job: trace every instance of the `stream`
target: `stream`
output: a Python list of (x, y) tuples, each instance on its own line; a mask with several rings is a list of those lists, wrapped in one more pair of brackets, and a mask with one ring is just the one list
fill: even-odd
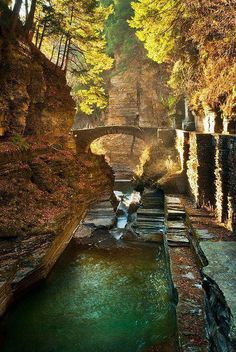
[[(72, 241), (54, 268), (48, 279), (23, 297), (9, 312), (4, 323), (4, 344), (2, 352), (110, 352), (175, 351), (173, 342), (176, 331), (175, 307), (173, 301), (169, 270), (166, 252), (163, 241), (158, 243), (130, 241), (123, 241), (121, 238), (128, 219), (127, 205), (134, 194), (130, 182), (115, 182), (114, 192), (122, 199), (120, 205), (124, 210), (117, 218), (116, 227), (110, 231), (117, 242), (109, 248), (100, 246), (80, 247)], [(156, 346), (154, 350), (150, 348)]]

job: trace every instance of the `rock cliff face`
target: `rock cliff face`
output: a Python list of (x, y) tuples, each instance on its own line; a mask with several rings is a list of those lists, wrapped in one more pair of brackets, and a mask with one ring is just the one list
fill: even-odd
[(99, 197), (106, 194), (108, 198), (112, 192), (113, 178), (112, 172), (105, 162), (103, 157), (96, 156), (89, 154), (77, 156), (70, 151), (60, 150), (53, 145), (51, 147), (45, 146), (35, 147), (26, 152), (21, 152), (8, 142), (0, 144), (0, 159), (1, 165), (0, 188), (0, 316), (4, 313), (7, 307), (18, 293), (46, 276), (72, 237), (75, 229), (78, 225), (90, 204)]
[[(151, 62), (145, 57), (145, 53), (141, 52), (139, 57), (129, 61), (126, 68), (123, 72), (115, 71), (110, 81), (109, 94), (109, 105), (106, 117), (106, 124), (133, 124), (137, 113), (139, 114), (139, 125), (143, 127), (169, 127), (168, 113), (166, 103), (166, 97), (168, 92), (168, 88), (166, 85), (166, 71), (165, 67)], [(116, 67), (119, 65), (120, 58), (116, 54)]]
[(0, 178), (0, 316), (4, 313), (7, 307), (18, 293), (46, 276), (72, 237), (75, 229), (81, 220), (90, 204), (97, 199), (101, 193), (110, 196), (112, 189), (113, 173), (102, 157), (89, 154), (76, 155), (66, 147), (69, 141), (68, 134), (73, 124), (74, 112), (75, 105), (70, 95), (70, 90), (66, 83), (65, 75), (48, 60), (31, 44), (24, 39), (19, 37), (13, 42), (2, 36), (0, 40), (0, 163), (1, 167)]
[(0, 41), (0, 136), (6, 136), (19, 134), (32, 135), (52, 135), (57, 137), (66, 136), (71, 128), (75, 111), (75, 105), (70, 95), (70, 90), (66, 83), (65, 75), (62, 71), (55, 69), (54, 65), (31, 44), (30, 44), (22, 38), (11, 42), (1, 36)]
[[(158, 127), (162, 128), (169, 127), (170, 122), (168, 118), (167, 99), (168, 88), (166, 85), (166, 67), (156, 64), (147, 59), (144, 51), (140, 49), (137, 57), (127, 60), (125, 69), (119, 69), (124, 66), (123, 60), (117, 52), (115, 56), (116, 67), (112, 71), (108, 89), (109, 103), (105, 116), (104, 123), (107, 125), (138, 125), (141, 127)], [(131, 136), (125, 136), (120, 135), (116, 136), (109, 136), (103, 137), (100, 141), (103, 150), (108, 154), (112, 165), (124, 163), (126, 169), (129, 164), (130, 169), (135, 169), (141, 155), (145, 148), (145, 143), (137, 138), (135, 139)]]

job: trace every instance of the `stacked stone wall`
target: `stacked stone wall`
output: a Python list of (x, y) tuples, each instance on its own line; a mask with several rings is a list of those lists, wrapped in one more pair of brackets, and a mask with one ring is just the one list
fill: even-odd
[(229, 228), (230, 226), (232, 230), (236, 231), (236, 136), (230, 136), (228, 140), (228, 148), (229, 152), (228, 159), (228, 186), (229, 190), (228, 199), (228, 222)]
[(197, 145), (197, 151), (198, 165), (199, 163), (198, 170), (198, 183), (199, 195), (198, 206), (205, 206), (211, 208), (215, 207), (215, 195), (216, 191), (215, 182), (215, 141), (212, 135), (208, 134), (205, 135), (199, 134), (196, 135)]
[(231, 230), (236, 231), (236, 135), (206, 134), (181, 131), (179, 134), (184, 142), (181, 153), (179, 149), (180, 156), (183, 160), (182, 165), (183, 171), (186, 176), (187, 184), (187, 189), (198, 207), (206, 207), (214, 211), (219, 223), (223, 224)]

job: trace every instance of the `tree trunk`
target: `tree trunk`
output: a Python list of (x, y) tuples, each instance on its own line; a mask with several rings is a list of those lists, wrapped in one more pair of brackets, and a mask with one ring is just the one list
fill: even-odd
[(14, 33), (16, 28), (18, 19), (19, 19), (19, 15), (21, 8), (22, 4), (22, 0), (16, 0), (13, 10), (12, 19), (11, 29), (10, 30), (12, 34)]
[(38, 22), (38, 24), (36, 32), (35, 41), (35, 46), (38, 47), (39, 35), (40, 24)]
[(62, 59), (60, 68), (63, 69), (64, 64), (67, 51), (68, 43), (68, 36), (66, 39), (64, 50)]
[[(62, 62), (61, 69), (63, 69), (63, 66), (65, 71), (67, 70), (69, 57), (70, 52), (71, 38), (70, 34), (68, 32), (67, 41), (66, 39), (66, 44), (63, 56), (63, 60)], [(73, 21), (74, 11), (74, 6), (72, 6), (71, 12), (70, 25), (71, 25)]]
[(64, 70), (66, 73), (68, 66), (68, 65), (70, 54), (71, 40), (71, 38), (69, 38), (67, 50), (65, 61)]
[(25, 28), (26, 32), (28, 33), (32, 30), (33, 26), (34, 18), (37, 2), (37, 0), (32, 0), (31, 5), (30, 11), (26, 21)]
[(53, 48), (51, 54), (50, 61), (52, 61), (54, 56), (55, 49), (55, 45), (53, 45)]
[(44, 24), (41, 36), (40, 41), (38, 49), (39, 48), (40, 51), (42, 45), (45, 33), (46, 27), (46, 21), (44, 21)]
[(59, 45), (57, 58), (56, 65), (57, 66), (59, 66), (60, 57), (61, 49), (62, 42), (63, 38), (63, 34), (60, 39)]
[(25, 0), (25, 6), (26, 20), (27, 21), (29, 14), (29, 7), (28, 0)]

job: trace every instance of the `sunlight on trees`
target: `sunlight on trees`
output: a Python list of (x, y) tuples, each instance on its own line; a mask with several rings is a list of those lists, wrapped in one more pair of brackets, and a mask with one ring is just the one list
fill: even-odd
[(235, 92), (236, 80), (235, 40), (236, 26), (235, 16), (236, 10), (236, 2), (232, 0), (152, 0), (139, 0), (131, 4), (134, 10), (134, 16), (129, 22), (130, 26), (136, 29), (137, 36), (144, 44), (150, 58), (159, 63), (168, 63), (170, 68), (170, 79), (169, 83), (178, 97), (187, 96), (193, 108), (198, 111), (207, 107), (220, 110), (224, 118), (232, 118), (236, 116), (235, 100), (236, 96)]
[(106, 22), (105, 27), (105, 31), (107, 42), (107, 51), (108, 55), (114, 56), (115, 53), (119, 55), (121, 60), (118, 69), (122, 70), (126, 69), (126, 62), (137, 54), (139, 45), (140, 45), (135, 35), (135, 31), (130, 27), (127, 20), (129, 20), (133, 14), (133, 10), (131, 6), (131, 0), (100, 0), (104, 6), (112, 6), (114, 10)]
[(43, 52), (56, 66), (65, 71), (67, 75), (69, 85), (72, 87), (72, 93), (79, 105), (81, 110), (87, 114), (91, 114), (97, 108), (103, 109), (106, 105), (107, 101), (104, 87), (103, 72), (110, 69), (113, 64), (113, 59), (106, 54), (106, 43), (104, 31), (105, 23), (114, 10), (111, 5), (106, 6), (102, 5), (100, 1), (94, 0), (23, 0), (16, 0), (13, 7), (11, 31), (15, 31), (19, 15), (23, 23), (25, 32), (39, 50)]

